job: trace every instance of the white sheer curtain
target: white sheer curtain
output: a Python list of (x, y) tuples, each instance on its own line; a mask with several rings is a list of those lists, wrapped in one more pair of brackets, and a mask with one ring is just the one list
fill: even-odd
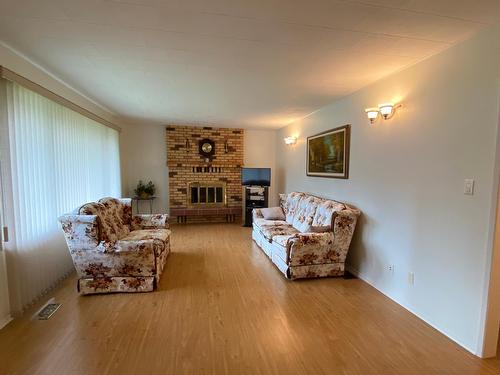
[(88, 201), (96, 200), (106, 196), (120, 197), (119, 135), (117, 131), (87, 118), (15, 83), (7, 82), (8, 131), (10, 162), (10, 177), (12, 202), (11, 217), (11, 240), (5, 245), (14, 262), (15, 282), (14, 291), (19, 309), (28, 304), (72, 270), (72, 263), (57, 220), (58, 216)]

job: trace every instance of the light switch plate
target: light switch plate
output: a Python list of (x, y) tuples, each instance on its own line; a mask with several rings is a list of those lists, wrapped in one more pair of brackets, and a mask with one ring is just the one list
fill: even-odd
[(464, 182), (464, 194), (467, 195), (473, 195), (474, 191), (474, 180), (472, 179), (465, 179)]
[(414, 272), (409, 272), (408, 277), (408, 281), (409, 285), (412, 285), (413, 286), (415, 282), (415, 277)]

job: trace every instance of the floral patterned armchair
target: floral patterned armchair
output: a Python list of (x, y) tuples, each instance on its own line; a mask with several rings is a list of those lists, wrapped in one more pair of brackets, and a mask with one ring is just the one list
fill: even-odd
[(87, 294), (121, 292), (141, 292), (152, 291), (158, 283), (170, 250), (170, 233), (167, 214), (139, 215), (132, 217), (131, 199), (104, 198), (96, 202), (87, 203), (77, 209), (72, 213), (64, 215), (59, 218), (66, 240), (71, 255), (79, 278), (77, 287), (80, 294)]
[(339, 202), (324, 199), (298, 192), (293, 192), (287, 195), (280, 193), (280, 206), (285, 220), (265, 219), (261, 209), (253, 209), (253, 225), (252, 238), (286, 277), (292, 279), (334, 276), (340, 276), (344, 274), (344, 264), (360, 211)]

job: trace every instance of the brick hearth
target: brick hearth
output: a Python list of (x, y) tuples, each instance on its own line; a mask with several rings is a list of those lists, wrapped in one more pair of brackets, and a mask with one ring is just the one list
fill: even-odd
[[(243, 162), (243, 145), (244, 129), (180, 126), (166, 126), (167, 164), (169, 172), (169, 191), (170, 213), (173, 217), (207, 221), (216, 218), (224, 218), (229, 221), (241, 216), (242, 204), (241, 169)], [(193, 207), (189, 205), (188, 186), (192, 182), (226, 182), (226, 206), (211, 207), (210, 205)], [(199, 153), (199, 141), (206, 138), (215, 142), (215, 154), (208, 163)]]

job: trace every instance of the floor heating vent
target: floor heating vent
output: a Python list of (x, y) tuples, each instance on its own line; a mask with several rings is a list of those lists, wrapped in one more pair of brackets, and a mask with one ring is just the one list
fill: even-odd
[(37, 320), (47, 320), (51, 318), (54, 313), (58, 310), (61, 305), (61, 304), (56, 302), (54, 298), (52, 298), (39, 310), (35, 314), (32, 319)]

